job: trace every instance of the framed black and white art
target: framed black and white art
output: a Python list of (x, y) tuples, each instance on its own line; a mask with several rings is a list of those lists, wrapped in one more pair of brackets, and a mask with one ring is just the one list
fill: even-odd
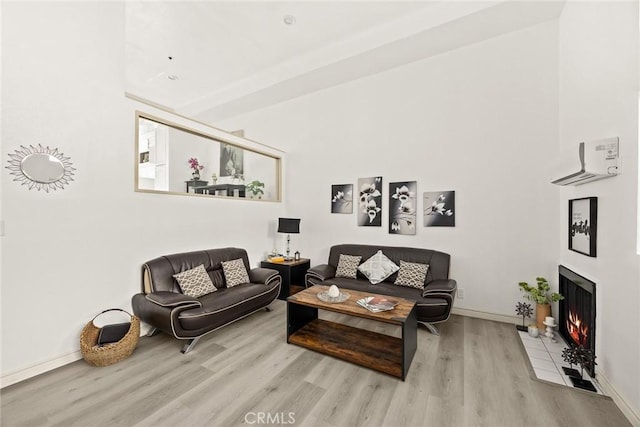
[(569, 221), (568, 228), (568, 248), (576, 252), (592, 257), (596, 257), (597, 225), (597, 197), (584, 198), (569, 200), (569, 212), (568, 217)]
[(451, 190), (447, 191), (423, 192), (424, 227), (438, 226), (447, 227), (454, 227), (456, 210), (455, 205), (455, 191)]
[(332, 185), (331, 195), (332, 199), (331, 204), (331, 213), (335, 213), (350, 214), (353, 212), (353, 184), (340, 184), (338, 185)]
[(381, 227), (382, 223), (381, 217), (382, 215), (382, 176), (377, 177), (363, 178), (358, 178), (359, 199), (358, 226), (368, 226)]
[(223, 177), (227, 176), (236, 177), (244, 174), (243, 165), (243, 157), (244, 149), (229, 144), (221, 143), (220, 146), (220, 176)]
[(389, 234), (416, 235), (416, 190), (417, 186), (416, 181), (407, 181), (403, 182), (395, 182), (389, 184)]

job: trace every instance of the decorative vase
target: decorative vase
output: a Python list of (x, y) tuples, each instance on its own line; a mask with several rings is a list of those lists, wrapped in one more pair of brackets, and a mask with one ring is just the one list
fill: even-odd
[(542, 331), (546, 329), (546, 325), (544, 324), (545, 318), (551, 316), (551, 306), (548, 302), (547, 304), (536, 304), (536, 325), (539, 330)]
[(192, 174), (193, 179), (195, 180), (199, 180), (200, 178), (200, 174), (198, 170), (195, 170)]

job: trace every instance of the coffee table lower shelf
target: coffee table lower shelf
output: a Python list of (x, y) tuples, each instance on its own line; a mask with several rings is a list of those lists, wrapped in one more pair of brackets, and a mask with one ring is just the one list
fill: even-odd
[(403, 343), (402, 339), (342, 324), (321, 319), (315, 319), (299, 329), (288, 337), (288, 342), (306, 348), (375, 370), (403, 379), (405, 375), (403, 371)]

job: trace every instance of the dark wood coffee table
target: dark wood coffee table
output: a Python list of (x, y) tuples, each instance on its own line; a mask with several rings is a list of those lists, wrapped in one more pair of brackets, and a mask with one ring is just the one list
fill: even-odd
[[(405, 379), (417, 347), (417, 319), (415, 302), (400, 298), (385, 296), (387, 298), (397, 300), (398, 304), (393, 310), (377, 313), (373, 313), (357, 304), (357, 300), (374, 294), (345, 289), (342, 291), (350, 294), (350, 299), (341, 303), (330, 303), (321, 301), (317, 296), (318, 293), (329, 290), (327, 286), (316, 285), (287, 298), (287, 342), (293, 344), (357, 364), (400, 378)], [(402, 328), (402, 337), (399, 338), (346, 325), (318, 318), (319, 309), (377, 321), (396, 325)]]

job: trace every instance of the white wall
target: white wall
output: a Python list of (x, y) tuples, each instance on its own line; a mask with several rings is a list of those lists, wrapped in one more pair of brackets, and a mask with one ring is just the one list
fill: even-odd
[[(422, 247), (441, 250), (452, 254), (451, 275), (466, 292), (465, 299), (455, 302), (458, 307), (512, 316), (516, 301), (522, 299), (516, 283), (544, 274), (556, 284), (558, 250), (556, 242), (559, 231), (557, 189), (550, 185), (550, 158), (557, 149), (558, 127), (557, 21), (553, 21), (293, 100), (225, 122), (222, 127), (243, 129), (254, 138), (279, 142), (288, 152), (288, 187), (287, 214), (301, 219), (301, 233), (292, 239), (292, 250), (298, 249), (315, 264), (326, 262), (329, 248), (332, 244), (352, 242)], [(456, 190), (456, 228), (422, 228), (422, 216), (418, 218), (419, 227), (415, 236), (389, 235), (387, 230), (388, 182), (417, 180), (419, 194), (425, 191)], [(357, 227), (356, 215), (330, 214), (331, 184), (357, 183), (358, 178), (378, 175), (384, 178), (384, 205), (383, 228)], [(421, 196), (417, 211), (422, 212)]]
[[(640, 417), (640, 402), (640, 264), (636, 250), (638, 165), (638, 2), (567, 2), (560, 19), (560, 150), (577, 145), (581, 141), (619, 135), (623, 169), (623, 175), (580, 186), (561, 188), (559, 204), (561, 208), (559, 245), (561, 263), (596, 282), (597, 307), (596, 338), (598, 368)], [(567, 207), (569, 199), (598, 196), (598, 217), (597, 258), (590, 258), (567, 249)]]
[(2, 159), (21, 145), (40, 143), (58, 148), (68, 156), (77, 170), (74, 181), (63, 190), (47, 194), (27, 189), (12, 181), (6, 169), (2, 168), (1, 216), (6, 222), (6, 236), (1, 238), (2, 264), (1, 308), (2, 312), (1, 373), (4, 385), (27, 372), (34, 372), (77, 357), (79, 334), (83, 326), (99, 311), (112, 307), (130, 308), (130, 297), (140, 289), (140, 266), (144, 261), (163, 254), (216, 247), (235, 246), (246, 248), (254, 266), (273, 245), (277, 217), (282, 215), (282, 204), (276, 203), (139, 193), (134, 192), (135, 136), (135, 105), (124, 97), (124, 5), (120, 3), (2, 2)]
[(204, 168), (200, 172), (200, 180), (211, 183), (211, 177), (213, 173), (219, 174), (220, 143), (182, 131), (173, 128), (169, 128), (169, 187), (169, 191), (178, 192), (186, 192), (186, 181), (191, 180), (193, 171), (188, 164), (188, 158), (195, 157)]

